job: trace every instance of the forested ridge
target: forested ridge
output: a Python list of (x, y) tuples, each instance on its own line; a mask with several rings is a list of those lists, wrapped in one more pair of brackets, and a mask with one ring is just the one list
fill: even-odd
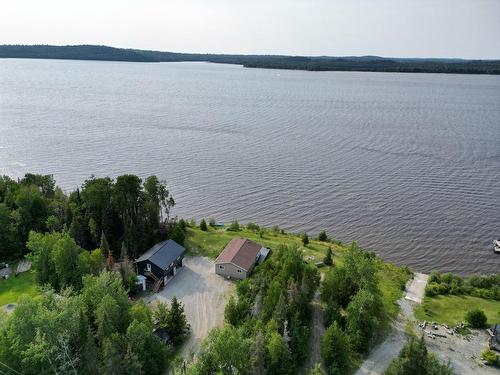
[(385, 72), (438, 73), (471, 74), (500, 74), (500, 60), (477, 60), (426, 58), (389, 58), (374, 56), (346, 56), (342, 57), (320, 56), (249, 55), (180, 53), (133, 49), (116, 48), (107, 46), (87, 45), (58, 46), (48, 45), (0, 45), (0, 58), (26, 58), (91, 60), (145, 62), (166, 62), (199, 61), (242, 65), (251, 68), (285, 69), (317, 71), (362, 71)]

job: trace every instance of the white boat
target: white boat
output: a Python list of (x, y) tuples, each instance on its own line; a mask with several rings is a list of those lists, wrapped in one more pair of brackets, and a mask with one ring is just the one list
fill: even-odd
[(494, 247), (494, 252), (496, 253), (500, 253), (500, 239), (496, 240), (493, 241)]

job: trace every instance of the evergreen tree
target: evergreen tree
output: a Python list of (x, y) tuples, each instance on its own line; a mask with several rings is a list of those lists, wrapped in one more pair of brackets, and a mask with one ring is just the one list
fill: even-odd
[(96, 315), (97, 331), (97, 335), (101, 343), (114, 332), (119, 331), (120, 325), (120, 310), (118, 305), (114, 299), (109, 295), (105, 295), (101, 301), (97, 308)]
[(124, 286), (127, 290), (134, 288), (136, 279), (133, 269), (129, 262), (128, 251), (124, 241), (123, 243), (122, 241), (121, 254), (120, 273), (122, 278), (122, 282)]
[(101, 354), (102, 360), (100, 368), (100, 373), (108, 375), (123, 375), (126, 370), (124, 367), (125, 364), (123, 360), (124, 356), (124, 351), (123, 344), (125, 341), (122, 335), (115, 332), (109, 335), (109, 337), (105, 337), (102, 343), (102, 350)]
[(454, 373), (449, 363), (440, 363), (432, 353), (428, 353), (425, 342), (424, 337), (422, 336), (418, 339), (411, 337), (400, 352), (398, 357), (392, 361), (384, 375), (453, 375)]
[(181, 245), (184, 245), (185, 237), (185, 232), (183, 228), (182, 227), (181, 223), (176, 223), (170, 231), (169, 236), (169, 238)]
[(93, 375), (98, 373), (98, 360), (97, 362), (98, 355), (97, 348), (95, 342), (95, 338), (90, 326), (87, 326), (87, 332), (85, 336), (85, 340), (84, 344), (80, 348), (80, 356), (79, 369), (78, 373), (82, 375)]
[(263, 336), (262, 331), (259, 330), (256, 335), (254, 342), (252, 344), (251, 351), (250, 366), (249, 375), (267, 375), (267, 370), (265, 365), (266, 361), (266, 356), (264, 334)]
[(105, 256), (107, 257), (108, 256), (110, 252), (110, 248), (104, 232), (103, 230), (101, 234), (100, 247), (104, 255)]
[(293, 367), (290, 353), (289, 349), (282, 336), (278, 332), (273, 332), (270, 337), (269, 341), (267, 345), (267, 349), (269, 354), (270, 361), (269, 366), (269, 375), (285, 375), (293, 373)]
[(309, 238), (307, 234), (308, 233), (303, 233), (301, 237), (301, 239), (303, 244), (306, 248), (309, 243)]
[(202, 218), (200, 222), (200, 226), (199, 224), (200, 230), (204, 231), (208, 231), (207, 223), (206, 222), (204, 218)]
[(168, 328), (174, 338), (174, 341), (180, 341), (189, 330), (189, 326), (184, 312), (184, 308), (182, 304), (178, 300), (174, 295), (171, 304), (168, 316)]
[(381, 315), (383, 312), (383, 307), (380, 295), (365, 289), (361, 289), (352, 299), (347, 308), (346, 313), (347, 331), (351, 345), (357, 352), (362, 353), (367, 352), (377, 333), (381, 323)]
[(345, 333), (341, 330), (335, 321), (326, 331), (322, 339), (322, 345), (321, 352), (328, 374), (333, 375), (340, 375), (348, 373), (351, 361), (351, 356), (348, 338)]
[(324, 264), (329, 266), (333, 265), (332, 252), (331, 246), (329, 246), (327, 250), (326, 256), (325, 256), (324, 260)]
[(321, 231), (318, 236), (318, 240), (323, 242), (328, 241), (328, 237), (325, 231)]

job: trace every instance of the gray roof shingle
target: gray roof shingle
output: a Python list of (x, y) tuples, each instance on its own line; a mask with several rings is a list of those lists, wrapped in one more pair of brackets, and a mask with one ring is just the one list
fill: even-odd
[(155, 245), (149, 250), (136, 260), (136, 262), (149, 261), (162, 269), (166, 269), (177, 257), (181, 255), (185, 252), (185, 248), (172, 240), (166, 240)]

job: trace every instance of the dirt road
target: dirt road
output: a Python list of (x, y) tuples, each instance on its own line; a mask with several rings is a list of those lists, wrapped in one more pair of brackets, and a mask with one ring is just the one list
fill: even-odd
[(311, 329), (309, 341), (309, 354), (305, 364), (301, 372), (303, 374), (308, 374), (310, 370), (320, 363), (323, 368), (323, 365), (321, 355), (321, 340), (324, 334), (325, 330), (323, 319), (323, 310), (321, 306), (320, 297), (320, 293), (319, 288), (315, 294), (314, 298), (311, 304), (312, 310), (312, 316), (310, 328)]
[(391, 331), (385, 341), (371, 351), (369, 356), (355, 374), (358, 375), (379, 375), (383, 374), (394, 357), (396, 357), (406, 342), (407, 337), (406, 332), (406, 326), (409, 321), (415, 320), (413, 310), (417, 303), (421, 303), (424, 296), (425, 288), (428, 279), (428, 275), (416, 273), (413, 279), (407, 285), (406, 290), (403, 296), (398, 302), (400, 306), (400, 312), (392, 325)]

